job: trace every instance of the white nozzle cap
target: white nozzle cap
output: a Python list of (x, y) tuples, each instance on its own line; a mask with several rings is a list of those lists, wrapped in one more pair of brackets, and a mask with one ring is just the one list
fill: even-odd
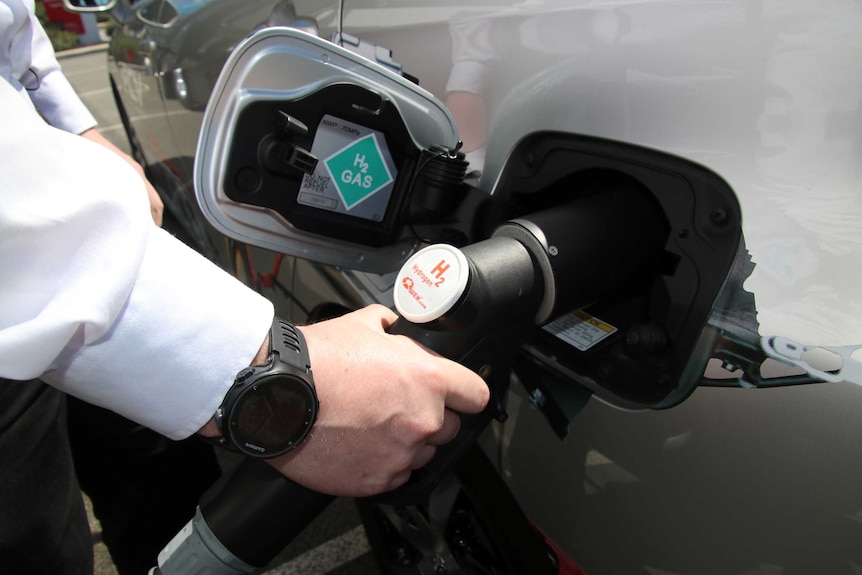
[(450, 310), (461, 297), (467, 286), (470, 272), (468, 260), (458, 248), (445, 244), (436, 244), (422, 249), (405, 262), (397, 276), (394, 288), (394, 303), (399, 314), (411, 323), (425, 323), (438, 319)]

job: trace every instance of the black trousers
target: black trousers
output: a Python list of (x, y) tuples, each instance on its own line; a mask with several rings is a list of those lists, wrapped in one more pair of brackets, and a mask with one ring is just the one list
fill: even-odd
[(94, 515), (100, 520), (103, 540), (120, 575), (146, 575), (156, 564), (158, 553), (192, 516), (201, 494), (220, 476), (221, 471), (212, 447), (193, 438), (177, 443), (107, 410), (95, 407), (63, 394), (38, 381), (24, 382), (0, 380), (0, 573), (20, 575), (91, 575), (93, 571), (93, 543), (80, 491), (84, 491), (92, 500)]
[(68, 439), (64, 395), (39, 381), (19, 382), (0, 380), (0, 572), (21, 575), (90, 575), (93, 570), (93, 544), (80, 489), (75, 475)]
[(90, 498), (96, 518), (100, 521), (102, 538), (120, 575), (146, 575), (156, 564), (158, 553), (194, 515), (195, 508), (202, 493), (220, 477), (220, 466), (211, 446), (195, 438), (176, 442), (111, 412), (69, 396), (67, 403), (70, 441), (73, 459), (81, 488)]

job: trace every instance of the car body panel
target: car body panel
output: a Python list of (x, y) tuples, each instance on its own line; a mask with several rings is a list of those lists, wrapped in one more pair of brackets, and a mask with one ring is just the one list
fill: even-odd
[[(856, 288), (862, 263), (860, 150), (862, 146), (862, 41), (860, 4), (846, 0), (784, 2), (625, 0), (424, 3), (400, 1), (345, 0), (342, 30), (392, 50), (394, 60), (453, 111), (473, 165), (482, 169), (480, 187), (492, 194), (513, 146), (525, 136), (545, 130), (592, 135), (668, 152), (710, 168), (734, 189), (742, 206), (745, 243), (755, 265), (743, 287), (756, 295), (760, 335), (780, 335), (814, 346), (854, 346), (862, 343), (862, 292)], [(522, 387), (514, 384), (507, 400), (508, 422), (493, 424), (481, 441), (531, 520), (588, 573), (839, 573), (862, 572), (862, 498), (859, 494), (862, 388), (848, 383), (763, 390), (699, 388), (681, 405), (665, 411), (624, 411), (591, 399), (561, 435)], [(121, 23), (111, 44), (111, 73), (149, 166), (167, 200), (217, 261), (274, 300), (279, 313), (304, 322), (320, 303), (335, 302), (350, 307), (375, 302), (391, 303), (392, 277), (321, 266), (226, 240), (203, 219), (191, 195), (192, 162), (207, 94), (232, 49), (256, 27), (283, 23), (284, 3), (260, 0), (199, 2), (164, 27), (145, 25), (134, 13), (142, 4), (120, 0), (113, 12)], [(326, 39), (338, 30), (338, 2), (295, 1), (290, 14), (313, 22)]]

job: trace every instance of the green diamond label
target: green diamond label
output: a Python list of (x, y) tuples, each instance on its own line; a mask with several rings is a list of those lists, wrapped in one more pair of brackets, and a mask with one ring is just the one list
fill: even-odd
[(315, 132), (311, 152), (320, 159), (313, 173), (304, 175), (297, 198), (297, 203), (312, 208), (351, 216), (375, 222), (384, 221), (398, 175), (398, 170), (386, 144), (386, 139), (382, 133), (328, 114), (322, 117)]
[(351, 143), (333, 154), (325, 160), (325, 166), (347, 210), (350, 210), (392, 182), (393, 178), (383, 158), (376, 134), (372, 133)]

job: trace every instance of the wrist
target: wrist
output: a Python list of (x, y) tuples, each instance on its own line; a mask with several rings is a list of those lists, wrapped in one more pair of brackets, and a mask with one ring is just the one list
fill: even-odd
[[(203, 437), (218, 437), (222, 435), (221, 431), (218, 426), (215, 415), (212, 416), (208, 422), (197, 431), (197, 434)], [(265, 363), (270, 351), (270, 334), (268, 333), (263, 343), (257, 352), (250, 365), (261, 365)]]
[(221, 433), (216, 422), (215, 416), (213, 416), (205, 425), (198, 430), (197, 434), (203, 437), (217, 437), (221, 435)]
[(307, 438), (315, 422), (319, 406), (310, 365), (309, 355), (303, 334), (289, 322), (276, 317), (272, 322), (270, 338), (259, 351), (252, 365), (239, 371), (232, 386), (225, 395), (212, 421), (200, 429), (201, 435), (214, 444), (256, 458), (270, 459), (293, 450)]

